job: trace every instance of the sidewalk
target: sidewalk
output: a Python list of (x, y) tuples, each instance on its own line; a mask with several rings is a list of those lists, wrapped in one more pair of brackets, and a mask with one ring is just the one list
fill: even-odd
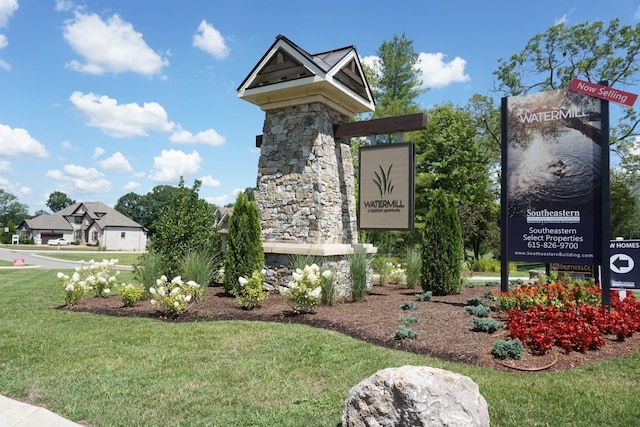
[(0, 427), (80, 427), (81, 425), (66, 419), (44, 408), (11, 399), (0, 395)]

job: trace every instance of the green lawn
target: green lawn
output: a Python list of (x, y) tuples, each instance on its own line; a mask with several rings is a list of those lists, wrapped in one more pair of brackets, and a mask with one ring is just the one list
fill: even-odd
[(467, 375), (478, 384), (488, 402), (492, 426), (637, 426), (640, 418), (640, 351), (629, 357), (561, 373), (531, 374), (500, 372), (377, 347), (334, 332), (300, 325), (257, 322), (218, 322), (170, 323), (149, 319), (107, 317), (58, 309), (63, 300), (53, 271), (39, 270), (0, 271), (0, 288), (4, 309), (0, 313), (0, 394), (37, 403), (78, 422), (100, 426), (337, 426), (344, 401), (351, 387), (380, 369), (408, 364), (434, 366)]

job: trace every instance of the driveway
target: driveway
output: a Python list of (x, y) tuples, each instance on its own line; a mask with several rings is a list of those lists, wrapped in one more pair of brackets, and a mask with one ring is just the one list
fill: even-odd
[[(0, 269), (38, 268), (60, 270), (73, 269), (81, 264), (79, 262), (59, 260), (57, 259), (47, 258), (47, 252), (38, 253), (37, 251), (21, 250), (15, 250), (4, 248), (0, 248), (0, 259), (11, 262), (17, 259), (23, 259), (27, 266), (5, 267), (0, 267)], [(116, 267), (116, 269), (123, 270), (130, 269), (130, 267)]]

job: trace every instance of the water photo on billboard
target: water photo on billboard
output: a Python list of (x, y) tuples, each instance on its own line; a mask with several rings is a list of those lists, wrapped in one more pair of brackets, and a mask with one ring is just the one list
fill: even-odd
[(594, 228), (599, 224), (601, 200), (601, 124), (600, 101), (590, 96), (563, 89), (507, 98), (507, 142), (506, 182), (507, 216), (509, 231), (509, 258), (515, 260), (527, 260), (534, 259), (546, 262), (569, 262), (581, 264), (591, 263), (599, 250), (599, 235)]

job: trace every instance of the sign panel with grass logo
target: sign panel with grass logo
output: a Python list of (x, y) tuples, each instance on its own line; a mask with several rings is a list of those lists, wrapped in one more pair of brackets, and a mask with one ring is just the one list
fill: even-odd
[(393, 230), (412, 230), (414, 225), (415, 171), (415, 145), (411, 143), (400, 143), (396, 144), (385, 144), (360, 147), (359, 204), (359, 228), (364, 229)]

